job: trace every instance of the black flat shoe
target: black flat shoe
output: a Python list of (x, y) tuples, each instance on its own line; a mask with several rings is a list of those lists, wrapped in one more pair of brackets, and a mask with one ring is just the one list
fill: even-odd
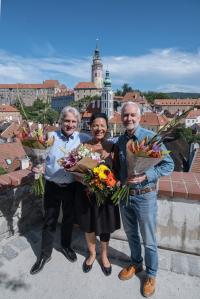
[(75, 252), (72, 248), (68, 247), (69, 248), (62, 248), (61, 251), (64, 255), (70, 262), (74, 262), (77, 261), (77, 256)]
[(105, 276), (107, 276), (111, 275), (112, 271), (112, 267), (110, 264), (110, 267), (106, 267), (102, 265), (104, 264), (101, 264), (101, 268), (103, 273), (104, 273)]
[(82, 266), (82, 269), (84, 273), (88, 273), (92, 268), (94, 262), (90, 265), (89, 265), (86, 263), (88, 259), (88, 257), (87, 257), (84, 262)]
[(49, 262), (51, 260), (51, 256), (49, 257), (41, 256), (32, 267), (30, 271), (30, 274), (34, 275), (35, 274), (36, 274), (42, 270), (45, 264)]

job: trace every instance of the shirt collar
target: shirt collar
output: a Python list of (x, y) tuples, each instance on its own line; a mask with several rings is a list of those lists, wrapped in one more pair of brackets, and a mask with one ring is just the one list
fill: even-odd
[(131, 139), (135, 140), (136, 138), (136, 140), (139, 139), (141, 127), (142, 126), (138, 125), (134, 133), (131, 137), (129, 136), (128, 135), (126, 130), (125, 135), (128, 140)]
[(64, 135), (61, 129), (60, 132), (60, 136), (62, 139), (63, 140), (68, 142), (71, 138), (73, 140), (75, 136), (75, 131), (72, 135), (68, 136)]

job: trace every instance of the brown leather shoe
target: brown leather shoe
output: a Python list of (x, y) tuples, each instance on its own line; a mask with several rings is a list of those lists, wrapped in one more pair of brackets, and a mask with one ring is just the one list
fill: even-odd
[(143, 271), (143, 267), (141, 266), (137, 268), (135, 265), (131, 265), (127, 267), (122, 269), (119, 274), (118, 276), (120, 280), (127, 280), (131, 278), (137, 273)]
[(154, 294), (155, 290), (156, 283), (156, 279), (152, 277), (147, 277), (144, 283), (143, 288), (143, 296), (145, 297), (149, 297)]

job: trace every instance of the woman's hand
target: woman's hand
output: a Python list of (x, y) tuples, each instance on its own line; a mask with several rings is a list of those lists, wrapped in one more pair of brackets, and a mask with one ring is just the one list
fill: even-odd
[(107, 152), (108, 151), (102, 150), (101, 149), (100, 156), (101, 154), (101, 159), (105, 159), (111, 154)]
[(80, 175), (78, 174), (74, 174), (74, 177), (77, 182), (83, 183), (83, 175), (82, 177), (80, 173)]

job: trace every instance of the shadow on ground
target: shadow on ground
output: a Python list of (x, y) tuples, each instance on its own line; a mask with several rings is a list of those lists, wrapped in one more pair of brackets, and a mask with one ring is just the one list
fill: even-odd
[(24, 282), (22, 278), (10, 278), (6, 273), (0, 272), (0, 288), (3, 288), (8, 289), (14, 292), (14, 291), (18, 291), (20, 289), (28, 290), (30, 287), (29, 285)]
[[(40, 254), (40, 250), (42, 231), (42, 225), (38, 225), (40, 226), (35, 227), (28, 231), (24, 232), (23, 233), (22, 235), (26, 238), (30, 245), (37, 259), (37, 256), (38, 258)], [(85, 257), (88, 255), (88, 251), (86, 242), (84, 234), (78, 227), (75, 227), (73, 231), (72, 244), (72, 246), (76, 252)], [(119, 266), (122, 267), (126, 266), (130, 264), (130, 258), (124, 253), (117, 250), (110, 245), (109, 248), (109, 257), (111, 261), (111, 263)], [(60, 238), (60, 225), (58, 225), (57, 230), (55, 236), (54, 245), (54, 249), (60, 252), (61, 251)], [(100, 258), (100, 242), (97, 237), (97, 259), (99, 262)], [(110, 244), (111, 242), (112, 244), (112, 238), (111, 240)]]

